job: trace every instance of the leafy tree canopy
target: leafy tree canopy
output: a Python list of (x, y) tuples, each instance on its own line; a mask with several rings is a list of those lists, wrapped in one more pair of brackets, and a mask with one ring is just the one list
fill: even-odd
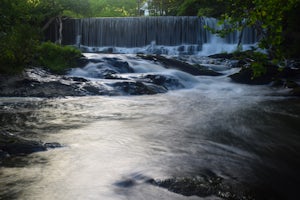
[(225, 33), (236, 29), (241, 30), (247, 26), (251, 26), (255, 28), (260, 38), (259, 46), (264, 49), (267, 49), (271, 57), (278, 58), (282, 57), (283, 50), (282, 48), (284, 37), (283, 39), (283, 34), (285, 22), (286, 17), (290, 11), (294, 10), (297, 5), (299, 5), (299, 0), (225, 0), (219, 0), (222, 2), (226, 3), (227, 6), (225, 14), (223, 14), (223, 21), (231, 25), (221, 32)]
[(64, 14), (64, 12), (69, 11), (78, 14), (85, 12), (89, 7), (88, 1), (82, 0), (25, 0), (0, 0), (1, 7), (0, 8), (0, 73), (15, 73), (22, 70), (27, 65), (33, 62), (35, 58), (37, 46), (38, 46), (42, 38), (42, 28), (50, 19)]
[(137, 16), (138, 14), (138, 6), (139, 6), (144, 2), (146, 1), (142, 0), (94, 0), (89, 0), (91, 7), (91, 11), (90, 16), (97, 17), (120, 17), (133, 16)]

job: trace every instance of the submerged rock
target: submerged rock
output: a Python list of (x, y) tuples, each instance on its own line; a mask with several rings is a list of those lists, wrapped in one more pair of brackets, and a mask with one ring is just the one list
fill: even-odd
[(12, 134), (4, 132), (0, 132), (0, 159), (6, 157), (14, 156), (27, 155), (32, 153), (41, 151), (45, 151), (49, 148), (57, 148), (62, 146), (58, 143), (42, 143), (41, 141), (37, 141), (28, 139)]
[[(233, 181), (229, 181), (217, 175), (209, 169), (204, 170), (200, 170), (200, 174), (198, 176), (190, 177), (174, 177), (166, 179), (154, 179), (150, 177), (139, 174), (132, 174), (117, 181), (114, 185), (122, 189), (129, 189), (137, 186), (140, 184), (149, 184), (156, 187), (164, 188), (171, 192), (179, 194), (187, 197), (192, 196), (198, 196), (202, 198), (213, 198), (229, 200), (244, 200), (265, 199), (264, 193), (261, 197), (257, 192), (255, 188), (249, 188), (246, 186), (241, 184), (233, 183)], [(272, 195), (268, 194), (266, 194), (270, 196), (272, 200)]]

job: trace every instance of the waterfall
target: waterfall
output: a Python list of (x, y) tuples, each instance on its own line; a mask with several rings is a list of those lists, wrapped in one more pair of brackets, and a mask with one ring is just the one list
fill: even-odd
[[(69, 19), (64, 21), (63, 36), (63, 44), (68, 45), (74, 45), (82, 47), (86, 51), (100, 51), (106, 48), (113, 52), (127, 52), (131, 49), (133, 53), (147, 51), (153, 53), (164, 53), (162, 54), (179, 53), (193, 54), (203, 50), (203, 45), (213, 43), (218, 39), (218, 44), (238, 44), (239, 31), (230, 34), (224, 38), (219, 38), (212, 34), (205, 26), (217, 28), (217, 20), (212, 18), (180, 16), (182, 17), (167, 16), (169, 17), (137, 17), (115, 18), (97, 18)], [(247, 28), (243, 34), (243, 44), (253, 44), (257, 41), (254, 30)]]

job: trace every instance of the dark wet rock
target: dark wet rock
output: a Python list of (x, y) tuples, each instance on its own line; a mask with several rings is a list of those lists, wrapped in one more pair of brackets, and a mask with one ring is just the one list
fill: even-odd
[[(102, 80), (90, 80), (80, 77), (68, 77), (60, 75), (55, 75), (42, 69), (36, 68), (32, 69), (29, 69), (21, 75), (13, 76), (0, 76), (0, 96), (11, 97), (44, 97), (49, 98), (56, 97), (75, 96), (98, 95), (133, 95), (154, 94), (167, 92), (167, 87), (171, 87), (171, 83), (176, 85), (173, 87), (181, 87), (176, 79), (165, 78), (162, 75), (158, 80), (158, 77), (153, 77), (152, 81), (150, 76), (146, 78), (137, 78), (137, 80), (133, 79), (125, 78), (113, 71), (112, 73), (108, 72), (101, 75)], [(131, 71), (131, 69), (127, 68), (128, 63), (118, 63), (123, 66), (121, 71)], [(112, 80), (107, 82), (102, 81), (109, 79)]]
[[(7, 76), (0, 76), (0, 96), (11, 97), (54, 97), (77, 96), (84, 96), (88, 94), (95, 95), (102, 94), (106, 92), (105, 88), (98, 85), (93, 84), (88, 80), (83, 78), (77, 77), (67, 77), (60, 75), (55, 75), (42, 69), (38, 68), (34, 68), (28, 69), (21, 75)], [(105, 91), (98, 92), (103, 89)]]
[(61, 148), (62, 146), (62, 145), (56, 142), (52, 142), (50, 143), (49, 141), (48, 143), (44, 143), (44, 145), (43, 146), (48, 149)]
[(209, 176), (203, 176), (193, 177), (173, 178), (162, 180), (153, 180), (149, 183), (156, 186), (164, 188), (172, 192), (186, 196), (190, 196), (209, 197), (213, 196), (228, 200), (241, 200), (239, 199), (248, 200), (254, 200), (255, 198), (251, 192), (247, 191), (247, 189), (241, 189), (239, 190), (225, 183), (224, 184), (224, 179), (215, 175)]
[(80, 57), (82, 58), (77, 59), (77, 66), (79, 67), (83, 67), (89, 63), (90, 62), (88, 58), (84, 57)]
[(32, 153), (41, 151), (45, 151), (48, 149), (50, 149), (62, 147), (60, 143), (54, 142), (43, 143), (43, 142), (26, 138), (19, 135), (13, 134), (6, 132), (0, 132), (0, 158), (14, 156), (31, 154)]
[(184, 85), (180, 83), (181, 82), (177, 79), (171, 76), (168, 76), (164, 75), (164, 76), (157, 74), (148, 74), (143, 77), (145, 79), (146, 79), (145, 81), (153, 84), (162, 86), (167, 89), (179, 89), (184, 88)]
[(101, 90), (99, 85), (99, 87), (98, 87), (94, 85), (88, 84), (84, 84), (86, 85), (83, 85), (81, 89), (83, 90), (86, 95), (102, 95), (106, 93), (103, 91), (107, 91), (105, 90)]
[(277, 79), (273, 81), (272, 81), (270, 85), (272, 87), (279, 88), (280, 87), (284, 87), (285, 81), (281, 79)]
[(257, 85), (267, 84), (274, 80), (274, 77), (276, 77), (279, 71), (278, 72), (278, 68), (272, 65), (267, 65), (266, 68), (266, 73), (262, 74), (261, 76), (255, 77), (254, 78), (254, 74), (252, 68), (248, 67), (245, 67), (241, 69), (238, 73), (233, 74), (229, 76), (232, 80), (238, 83), (248, 84)]
[[(35, 96), (39, 97), (44, 96), (49, 96), (45, 93), (49, 93), (49, 91), (47, 87), (52, 85), (51, 84), (52, 80), (50, 80), (46, 83), (45, 84), (41, 81), (38, 80), (34, 78), (30, 78), (26, 72), (23, 72), (25, 73), (21, 75), (7, 76), (1, 76), (0, 79), (0, 96), (17, 96), (22, 97), (31, 96)], [(37, 76), (42, 80), (45, 76), (44, 74), (42, 75), (34, 74)]]
[(300, 85), (294, 81), (288, 80), (287, 80), (284, 85), (284, 86), (293, 90), (290, 91), (290, 95), (295, 96), (296, 96), (300, 97)]
[(104, 58), (105, 61), (106, 59), (107, 64), (111, 65), (118, 73), (133, 73), (134, 71), (129, 65), (128, 63), (117, 58)]
[(299, 87), (299, 84), (294, 81), (290, 80), (288, 80), (284, 83), (285, 87), (290, 88), (295, 88)]
[(253, 70), (249, 68), (243, 68), (237, 73), (233, 74), (229, 76), (232, 80), (238, 83), (249, 84), (257, 85), (262, 84), (266, 84), (270, 83), (273, 79), (273, 77), (271, 76), (261, 76), (256, 78), (252, 78), (254, 77)]
[(148, 84), (138, 81), (135, 82), (129, 81), (117, 82), (110, 85), (113, 87), (114, 87), (116, 93), (128, 95), (148, 95), (160, 93), (163, 93), (167, 91), (166, 89), (155, 85)]
[(69, 79), (74, 81), (77, 82), (88, 82), (88, 80), (84, 78), (80, 77), (70, 77)]
[(3, 151), (3, 150), (0, 149), (0, 162), (3, 158), (4, 159), (10, 156), (9, 155), (8, 153)]
[(300, 77), (300, 69), (298, 68), (285, 67), (284, 69), (283, 67), (283, 69), (279, 71), (278, 77), (281, 78), (296, 78)]
[(276, 81), (280, 79), (295, 78), (296, 78), (300, 76), (300, 71), (297, 69), (286, 68), (280, 69), (277, 66), (269, 64), (264, 65), (266, 72), (261, 75), (257, 77), (254, 77), (254, 75), (253, 71), (251, 67), (244, 67), (237, 73), (233, 74), (229, 76), (232, 80), (238, 83), (248, 84), (255, 85), (269, 84), (273, 81)]
[(82, 69), (76, 68), (70, 70), (71, 75), (72, 74), (78, 74), (86, 76), (84, 77), (103, 79), (110, 79), (115, 74), (133, 73), (134, 71), (129, 65), (128, 63), (118, 58), (114, 58), (106, 57), (105, 58), (97, 59), (90, 59), (90, 63), (87, 65)]
[(247, 60), (243, 59), (239, 60), (232, 60), (231, 65), (232, 68), (242, 68), (248, 65), (249, 63)]
[(48, 149), (47, 148), (43, 143), (39, 141), (35, 141), (27, 139), (8, 133), (0, 133), (0, 150), (5, 154), (10, 156), (25, 155), (30, 154), (36, 152), (42, 151), (46, 151)]
[(212, 70), (207, 68), (207, 67), (197, 64), (195, 65), (194, 65), (200, 72), (201, 70), (201, 75), (208, 76), (218, 76), (223, 75), (222, 73)]
[(232, 53), (221, 53), (215, 54), (208, 56), (208, 57), (212, 58), (230, 60), (237, 60), (250, 59), (254, 58), (256, 53), (258, 53), (254, 50), (256, 49), (251, 49), (253, 50), (240, 51)]
[(214, 54), (207, 57), (213, 58), (226, 59), (230, 59), (234, 58), (234, 55), (231, 53), (221, 53), (217, 54)]
[(163, 56), (157, 55), (137, 55), (141, 58), (147, 60), (149, 60), (161, 63), (164, 67), (170, 69), (174, 69), (178, 70), (197, 76), (202, 75), (215, 76), (222, 75), (221, 73), (215, 72), (199, 65), (192, 65), (185, 62), (174, 59), (167, 58)]

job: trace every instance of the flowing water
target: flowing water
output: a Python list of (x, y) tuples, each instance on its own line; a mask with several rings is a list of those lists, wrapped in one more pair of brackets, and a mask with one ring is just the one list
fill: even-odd
[[(48, 142), (59, 142), (63, 147), (20, 157), (16, 157), (0, 168), (0, 199), (59, 200), (103, 199), (112, 200), (194, 199), (231, 199), (221, 197), (217, 194), (198, 196), (184, 196), (149, 183), (150, 179), (161, 180), (173, 178), (190, 178), (210, 176), (222, 178), (223, 188), (231, 188), (230, 193), (237, 194), (241, 191), (251, 191), (254, 199), (296, 199), (300, 182), (300, 123), (300, 100), (282, 96), (286, 91), (273, 90), (267, 86), (250, 86), (232, 83), (225, 74), (233, 71), (223, 66), (224, 76), (214, 77), (199, 76), (195, 77), (186, 75), (184, 79), (190, 85), (184, 89), (172, 90), (164, 94), (137, 96), (120, 96), (116, 97), (102, 96), (71, 97), (50, 99), (34, 98), (0, 98), (1, 130)], [(149, 63), (134, 62), (127, 59), (131, 66), (140, 73), (174, 73), (174, 70), (163, 70), (156, 65)], [(88, 75), (77, 70), (72, 72), (89, 78)], [(118, 58), (126, 59), (126, 55)]]
[[(179, 54), (184, 54), (193, 55), (191, 54), (208, 55), (214, 53), (229, 52), (234, 51), (239, 40), (240, 32), (236, 31), (223, 38), (218, 37), (210, 32), (206, 27), (212, 28), (216, 30), (221, 28), (216, 18), (212, 18), (189, 16), (165, 16), (161, 17), (127, 17), (121, 18), (117, 17), (99, 18), (94, 18), (72, 19), (64, 20), (62, 34), (62, 42), (66, 45), (75, 45), (85, 52), (99, 52), (122, 53), (143, 53), (166, 54), (170, 55)], [(244, 50), (250, 49), (259, 40), (255, 30), (248, 27), (242, 33), (241, 43)], [(49, 29), (47, 35), (47, 40), (56, 41), (59, 39), (59, 24), (54, 23)]]

